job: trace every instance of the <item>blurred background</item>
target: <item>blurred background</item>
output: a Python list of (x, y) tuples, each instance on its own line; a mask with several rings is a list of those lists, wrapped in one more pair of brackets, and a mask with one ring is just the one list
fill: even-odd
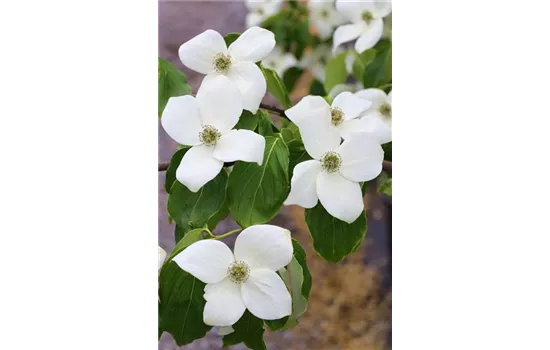
[[(265, 339), (268, 349), (280, 350), (285, 349), (339, 349), (360, 350), (391, 349), (391, 198), (379, 195), (374, 184), (365, 197), (368, 222), (367, 236), (360, 250), (338, 264), (328, 264), (314, 252), (308, 230), (304, 220), (303, 209), (295, 206), (284, 207), (281, 212), (271, 223), (289, 229), (306, 250), (308, 266), (314, 278), (307, 312), (300, 318), (301, 323), (289, 331), (272, 333), (266, 330)], [(158, 16), (159, 33), (158, 56), (168, 60), (185, 73), (195, 94), (204, 76), (184, 67), (178, 57), (178, 49), (181, 44), (208, 29), (213, 29), (224, 35), (231, 32), (242, 32), (246, 29), (248, 9), (244, 1), (159, 1)], [(158, 183), (159, 213), (159, 246), (170, 252), (174, 246), (174, 225), (168, 223), (166, 207), (167, 194), (164, 190), (164, 172), (159, 172)], [(191, 349), (222, 349), (221, 338), (213, 329), (206, 337), (179, 348), (169, 334), (164, 333), (159, 343), (159, 350)], [(178, 147), (166, 134), (159, 123), (159, 162), (168, 162)], [(308, 94), (314, 73), (306, 71), (296, 83), (291, 95), (293, 105)], [(214, 232), (220, 234), (238, 227), (230, 218), (220, 223)], [(263, 102), (270, 105), (280, 107), (272, 97), (267, 95)], [(230, 236), (225, 240), (231, 247), (236, 236)], [(229, 349), (247, 349), (242, 343)]]

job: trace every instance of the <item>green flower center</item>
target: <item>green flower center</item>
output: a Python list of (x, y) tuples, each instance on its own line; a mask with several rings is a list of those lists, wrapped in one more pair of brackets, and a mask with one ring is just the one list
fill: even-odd
[(388, 119), (391, 119), (392, 115), (392, 110), (391, 105), (387, 104), (382, 104), (379, 109), (380, 113), (385, 117)]
[(372, 13), (371, 13), (367, 11), (368, 12), (364, 12), (362, 15), (363, 20), (368, 24), (369, 24), (374, 17), (373, 17)]
[(321, 165), (323, 169), (330, 173), (335, 172), (339, 170), (341, 165), (341, 157), (338, 153), (330, 151), (324, 154), (321, 159)]
[(337, 126), (341, 124), (344, 120), (344, 115), (343, 111), (339, 108), (335, 107), (337, 108), (331, 108), (331, 121), (334, 126)]
[(204, 144), (208, 146), (212, 146), (216, 145), (217, 142), (221, 136), (221, 133), (214, 127), (210, 125), (204, 125), (202, 130), (199, 134), (199, 140)]
[(258, 8), (260, 9), (257, 9), (257, 14), (261, 16), (264, 15), (265, 12), (264, 11), (262, 8)]
[(214, 67), (217, 72), (220, 73), (227, 73), (231, 65), (231, 57), (222, 53), (217, 53), (219, 54), (216, 54), (213, 60)]
[(243, 283), (248, 279), (250, 273), (250, 269), (249, 267), (245, 262), (241, 261), (234, 261), (228, 268), (228, 276), (231, 281), (238, 284)]
[(321, 18), (326, 18), (324, 19), (328, 18), (329, 14), (327, 10), (326, 9), (322, 9), (324, 10), (321, 10), (319, 14)]

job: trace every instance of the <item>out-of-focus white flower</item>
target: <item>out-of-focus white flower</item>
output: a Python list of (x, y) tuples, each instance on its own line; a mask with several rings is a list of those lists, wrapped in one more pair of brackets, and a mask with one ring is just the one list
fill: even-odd
[(329, 46), (324, 44), (320, 44), (315, 47), (309, 54), (304, 55), (299, 64), (301, 68), (309, 70), (316, 79), (324, 83), (325, 77), (325, 71), (326, 65), (333, 55), (331, 50)]
[(335, 8), (333, 0), (310, 0), (308, 3), (309, 15), (310, 22), (314, 25), (321, 39), (325, 40), (331, 37), (334, 30), (337, 26), (344, 23), (344, 18)]
[(268, 30), (253, 26), (240, 35), (228, 48), (222, 36), (214, 30), (207, 30), (183, 44), (179, 49), (179, 57), (183, 64), (193, 70), (206, 75), (201, 86), (208, 85), (213, 78), (220, 75), (224, 75), (230, 80), (228, 84), (236, 86), (240, 92), (244, 109), (256, 114), (267, 88), (264, 76), (256, 62), (260, 61), (267, 57), (275, 45), (274, 34)]
[(281, 77), (286, 70), (296, 65), (297, 65), (297, 60), (292, 53), (284, 53), (280, 47), (276, 46), (266, 58), (262, 61), (262, 65), (275, 71)]
[(160, 270), (166, 258), (167, 254), (165, 250), (159, 246), (158, 249), (158, 270)]
[(333, 99), (340, 94), (344, 92), (350, 92), (354, 93), (362, 89), (363, 87), (362, 83), (361, 82), (357, 82), (355, 83), (343, 84), (339, 84), (333, 87), (328, 94), (328, 96), (332, 99)]
[(203, 316), (204, 323), (213, 326), (230, 326), (239, 320), (247, 308), (255, 316), (264, 320), (275, 320), (291, 314), (291, 297), (285, 284), (276, 271), (289, 264), (292, 259), (293, 249), (290, 231), (273, 225), (256, 225), (245, 229), (239, 235), (236, 240), (233, 253), (226, 244), (220, 241), (211, 239), (195, 242), (173, 258), (180, 268), (206, 284), (204, 291), (204, 297), (206, 301)]
[(333, 51), (342, 44), (357, 39), (355, 46), (355, 50), (360, 53), (373, 47), (380, 39), (382, 35), (384, 26), (382, 18), (391, 13), (392, 6), (391, 1), (385, 0), (365, 0), (361, 1), (353, 0), (336, 0), (336, 9), (352, 23), (340, 26), (335, 30), (333, 38)]
[(246, 17), (246, 23), (247, 27), (261, 26), (264, 21), (271, 16), (277, 13), (281, 7), (283, 0), (247, 0), (246, 5), (249, 11)]
[(360, 116), (362, 116), (361, 120), (367, 123), (377, 130), (377, 134), (381, 143), (384, 144), (392, 141), (392, 91), (387, 95), (383, 90), (374, 88), (357, 91), (354, 95), (372, 103), (370, 107)]
[(237, 123), (242, 112), (242, 101), (239, 91), (225, 75), (216, 75), (211, 77), (208, 85), (203, 82), (195, 97), (188, 95), (170, 98), (162, 115), (161, 122), (164, 129), (170, 137), (180, 144), (192, 146), (184, 155), (176, 171), (176, 178), (192, 192), (196, 192), (204, 185), (215, 177), (222, 169), (224, 162), (232, 162), (237, 160), (262, 164), (265, 145), (264, 137), (249, 130), (232, 130)]

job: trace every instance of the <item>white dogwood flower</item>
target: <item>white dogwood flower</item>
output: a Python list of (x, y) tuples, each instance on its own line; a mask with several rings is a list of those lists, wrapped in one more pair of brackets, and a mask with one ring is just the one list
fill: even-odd
[(317, 120), (308, 127), (300, 129), (306, 151), (314, 159), (300, 163), (295, 167), (291, 181), (291, 191), (284, 205), (296, 204), (306, 208), (312, 208), (320, 201), (322, 205), (329, 214), (338, 219), (352, 224), (362, 213), (364, 209), (363, 197), (360, 182), (368, 181), (377, 177), (381, 173), (384, 153), (378, 141), (368, 133), (353, 133), (340, 145), (340, 137), (324, 125), (322, 120)]
[(344, 18), (335, 8), (334, 1), (330, 0), (310, 0), (308, 3), (309, 15), (309, 19), (316, 29), (321, 39), (325, 40), (331, 37), (333, 32), (336, 27), (344, 22)]
[(336, 9), (352, 23), (340, 26), (335, 30), (333, 38), (333, 51), (343, 43), (358, 39), (355, 44), (355, 50), (360, 53), (373, 47), (380, 39), (384, 29), (383, 18), (391, 13), (391, 1), (387, 0), (366, 0), (362, 1), (352, 0), (336, 0)]
[(297, 64), (297, 60), (291, 52), (284, 53), (280, 47), (276, 46), (266, 58), (262, 61), (262, 65), (273, 70), (281, 77), (286, 70), (296, 65)]
[(384, 144), (392, 141), (392, 91), (387, 95), (383, 90), (374, 88), (362, 90), (355, 93), (356, 96), (372, 103), (372, 104), (366, 111), (362, 113), (361, 118), (362, 121), (369, 124), (369, 127), (377, 130), (377, 134), (381, 143)]
[(167, 254), (165, 250), (159, 246), (158, 249), (158, 270), (160, 270), (166, 258)]
[(315, 78), (321, 82), (325, 82), (325, 71), (326, 65), (333, 55), (330, 46), (324, 44), (320, 44), (315, 47), (311, 52), (303, 56), (299, 63), (299, 67), (309, 70)]
[(291, 297), (283, 281), (276, 271), (290, 263), (293, 253), (290, 231), (273, 225), (256, 225), (243, 230), (236, 239), (233, 253), (225, 243), (213, 239), (197, 241), (173, 258), (180, 268), (206, 284), (204, 291), (204, 297), (206, 301), (203, 316), (204, 323), (213, 326), (230, 326), (239, 320), (247, 308), (255, 316), (264, 320), (272, 320), (281, 318), (291, 314)]
[(261, 26), (264, 21), (271, 16), (277, 13), (281, 7), (283, 0), (247, 0), (245, 4), (250, 12), (246, 16), (246, 23), (247, 27), (257, 26)]
[(207, 30), (183, 44), (179, 49), (179, 57), (183, 64), (193, 70), (206, 75), (201, 85), (208, 85), (213, 78), (220, 75), (225, 75), (231, 81), (227, 82), (237, 87), (242, 97), (243, 108), (253, 113), (257, 112), (261, 101), (266, 92), (266, 82), (262, 72), (255, 63), (267, 57), (275, 45), (275, 38), (273, 33), (265, 29), (257, 27), (251, 27), (239, 36), (228, 48), (222, 36), (214, 30)]
[(180, 144), (192, 146), (184, 155), (181, 162), (176, 171), (176, 178), (192, 192), (196, 192), (204, 185), (215, 177), (222, 169), (224, 162), (232, 162), (237, 160), (262, 164), (265, 146), (265, 141), (264, 137), (249, 130), (232, 130), (237, 123), (242, 112), (242, 103), (240, 93), (227, 77), (220, 75), (210, 77), (208, 84), (202, 84), (195, 97), (188, 95), (170, 98), (162, 115), (161, 122), (164, 129), (171, 138)]
[(306, 129), (313, 125), (321, 125), (325, 126), (337, 137), (347, 139), (352, 132), (363, 131), (375, 131), (366, 129), (358, 117), (371, 106), (371, 103), (356, 96), (352, 93), (347, 91), (341, 93), (335, 97), (331, 105), (328, 104), (325, 99), (319, 96), (307, 96), (294, 106), (285, 111), (286, 116), (297, 125), (302, 134), (302, 129)]

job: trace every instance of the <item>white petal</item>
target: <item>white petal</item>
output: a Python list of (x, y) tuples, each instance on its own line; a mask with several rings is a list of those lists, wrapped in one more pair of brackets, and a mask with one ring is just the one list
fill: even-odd
[(203, 318), (204, 323), (211, 326), (230, 326), (237, 322), (242, 316), (246, 310), (241, 294), (240, 285), (232, 282), (229, 278), (227, 278), (220, 282), (206, 285), (204, 291), (204, 299), (207, 301), (204, 309)]
[(343, 92), (347, 91), (351, 92), (354, 91), (355, 87), (351, 84), (337, 84), (330, 90), (329, 95), (333, 100), (336, 96), (337, 96)]
[(299, 127), (299, 129), (305, 149), (312, 158), (319, 160), (323, 154), (329, 151), (332, 151), (340, 145), (341, 139), (339, 130), (331, 123), (330, 118), (326, 119), (321, 116), (310, 116), (305, 120), (308, 122)]
[(230, 326), (222, 326), (218, 328), (217, 335), (222, 336), (224, 336), (230, 334), (234, 332), (234, 329)]
[(350, 92), (342, 92), (333, 100), (332, 106), (341, 109), (344, 113), (344, 119), (349, 120), (357, 118), (359, 115), (370, 107), (372, 103), (356, 96)]
[(315, 27), (316, 28), (320, 38), (323, 40), (330, 38), (333, 32), (334, 28), (333, 24), (327, 20), (322, 19), (318, 19), (313, 23)]
[(249, 162), (255, 162), (261, 165), (263, 161), (265, 146), (265, 138), (262, 136), (249, 130), (231, 130), (221, 136), (216, 145), (213, 153), (213, 157), (221, 161), (226, 162), (242, 161)]
[(365, 26), (365, 22), (360, 22), (358, 23), (339, 26), (335, 31), (333, 37), (333, 49), (332, 47), (333, 52), (342, 44), (356, 39), (360, 36), (363, 31)]
[(380, 1), (375, 1), (370, 7), (370, 11), (373, 15), (376, 18), (380, 18), (384, 17), (388, 15), (392, 12), (392, 5), (391, 1), (378, 0)]
[(389, 126), (379, 118), (364, 117), (360, 119), (353, 119), (345, 122), (340, 125), (340, 134), (345, 141), (350, 137), (350, 134), (357, 132), (361, 132), (368, 133), (370, 138), (371, 137), (377, 140), (381, 144), (391, 142), (392, 138), (392, 130), (390, 126)]
[(355, 97), (356, 96), (369, 101), (373, 103), (369, 109), (370, 110), (377, 110), (383, 104), (387, 102), (387, 95), (383, 90), (375, 88), (370, 88), (368, 89), (361, 90), (355, 93)]
[(259, 318), (266, 320), (275, 320), (287, 316), (291, 314), (291, 297), (282, 279), (273, 271), (266, 269), (257, 269), (251, 271), (250, 275), (247, 281), (241, 285), (241, 294), (246, 308), (254, 315)]
[(266, 29), (258, 27), (251, 27), (242, 34), (229, 46), (228, 51), (232, 59), (232, 60), (239, 61), (257, 62), (267, 57), (275, 45), (275, 38), (273, 33)]
[(326, 100), (319, 96), (305, 96), (295, 105), (285, 111), (285, 115), (293, 122), (298, 126), (302, 125), (302, 121), (308, 119), (305, 117), (312, 116), (324, 116), (330, 120), (330, 107)]
[(291, 188), (290, 193), (284, 204), (289, 205), (296, 204), (304, 208), (313, 208), (318, 202), (318, 198), (316, 190), (316, 185), (317, 177), (322, 170), (321, 163), (316, 160), (310, 160), (298, 164), (294, 169), (293, 175), (291, 181)]
[(219, 173), (223, 166), (223, 162), (214, 158), (212, 154), (214, 150), (214, 147), (203, 145), (193, 147), (185, 153), (179, 166), (176, 171), (176, 176), (177, 180), (186, 186), (191, 192), (196, 192), (215, 177)]
[(235, 242), (234, 251), (235, 261), (241, 260), (247, 263), (251, 270), (263, 268), (269, 269), (275, 271), (289, 264), (292, 258), (293, 250), (290, 231), (280, 227), (272, 225), (257, 225), (244, 229), (238, 236)]
[(263, 98), (267, 90), (266, 81), (263, 74), (258, 66), (252, 62), (240, 62), (240, 63), (232, 65), (227, 75), (237, 87), (241, 95), (243, 103), (243, 108), (254, 114), (256, 113)]
[(227, 54), (227, 48), (224, 39), (218, 32), (209, 29), (181, 45), (179, 49), (179, 55), (180, 59), (184, 65), (193, 70), (203, 74), (209, 74), (215, 71), (213, 63), (214, 56), (219, 53)]
[(340, 170), (340, 174), (349, 180), (357, 182), (369, 181), (378, 176), (381, 172), (384, 153), (378, 140), (372, 134), (366, 133), (351, 133), (349, 138), (345, 141), (342, 144), (336, 151), (342, 157), (342, 162)]
[(177, 263), (180, 268), (189, 273), (198, 279), (205, 283), (215, 283), (220, 282), (227, 277), (227, 270), (229, 266), (234, 260), (233, 254), (227, 245), (221, 241), (208, 239), (210, 240), (201, 240), (194, 243), (189, 246), (173, 258), (173, 261)]
[(174, 97), (170, 98), (163, 112), (161, 119), (161, 124), (168, 135), (179, 144), (192, 146), (202, 144), (198, 137), (202, 129), (202, 125), (197, 102), (195, 98), (189, 95), (184, 96)]
[(206, 76), (203, 81), (197, 93), (196, 99), (201, 113), (201, 118), (204, 125), (211, 125), (217, 128), (222, 134), (232, 129), (237, 123), (242, 112), (243, 106), (241, 95), (234, 83), (227, 77), (223, 75), (216, 74)]
[(362, 21), (362, 14), (366, 11), (368, 7), (365, 3), (367, 1), (349, 0), (337, 0), (335, 6), (337, 11), (341, 13), (347, 19), (352, 22), (358, 22)]
[(338, 172), (329, 173), (324, 171), (319, 174), (317, 181), (317, 192), (321, 203), (328, 213), (338, 219), (350, 223), (354, 222), (361, 214), (364, 208), (363, 199), (360, 185), (356, 182), (351, 181), (345, 178)]
[(158, 249), (158, 271), (161, 268), (166, 258), (167, 253), (166, 252), (164, 249), (159, 246)]
[(357, 52), (361, 53), (375, 46), (380, 39), (382, 35), (383, 31), (383, 19), (372, 19), (360, 36), (358, 40), (357, 40), (355, 44), (355, 48)]
[(251, 12), (246, 15), (246, 25), (247, 27), (251, 27), (261, 25), (265, 18), (266, 17), (255, 12)]

